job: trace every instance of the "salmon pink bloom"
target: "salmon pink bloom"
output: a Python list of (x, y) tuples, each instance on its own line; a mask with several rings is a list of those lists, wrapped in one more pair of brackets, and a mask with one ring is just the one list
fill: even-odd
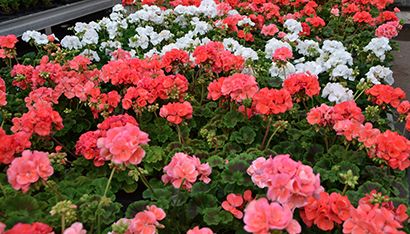
[(214, 101), (218, 100), (222, 95), (223, 97), (222, 90), (221, 91), (225, 78), (223, 77), (220, 78), (211, 82), (208, 86), (208, 94), (207, 98)]
[(248, 205), (245, 210), (244, 221), (245, 225), (244, 227), (245, 231), (253, 233), (262, 234), (268, 234), (272, 230), (285, 230), (291, 234), (301, 233), (301, 228), (298, 222), (293, 219), (293, 213), (286, 205), (284, 206), (276, 202), (269, 203), (266, 198), (260, 198), (260, 199), (251, 201)]
[(170, 103), (161, 107), (160, 112), (160, 116), (167, 119), (170, 122), (174, 124), (178, 125), (185, 119), (191, 119), (193, 110), (191, 104), (186, 101), (182, 103)]
[(279, 33), (279, 30), (275, 24), (271, 24), (267, 25), (264, 25), (262, 28), (261, 33), (266, 36), (274, 36), (278, 31)]
[(147, 209), (143, 211), (136, 214), (134, 218), (130, 221), (130, 226), (129, 224), (128, 231), (131, 233), (156, 234), (157, 232), (157, 228), (163, 228), (163, 225), (160, 224), (159, 221), (163, 220), (166, 216), (165, 212), (160, 208), (159, 208), (154, 205), (150, 206), (147, 206)]
[(97, 142), (97, 147), (101, 150), (100, 153), (102, 156), (116, 164), (131, 164), (136, 165), (141, 163), (142, 159), (145, 155), (145, 151), (141, 147), (149, 142), (148, 134), (140, 130), (139, 127), (129, 123), (124, 126), (112, 128), (107, 131), (106, 136), (98, 139)]
[(408, 113), (409, 113), (410, 109), (410, 102), (406, 100), (404, 101), (402, 101), (397, 108), (397, 112), (400, 114), (405, 115)]
[(165, 68), (166, 72), (171, 72), (174, 68), (178, 68), (178, 66), (184, 66), (189, 65), (190, 61), (189, 60), (189, 55), (186, 51), (177, 49), (172, 49), (164, 54), (161, 59), (162, 59), (162, 66)]
[(243, 100), (248, 98), (252, 98), (259, 88), (257, 83), (255, 77), (243, 74), (238, 74), (238, 73), (228, 77), (224, 78), (222, 83), (221, 90), (222, 95), (227, 96), (228, 96), (233, 100), (239, 102), (243, 101)]
[(290, 158), (290, 155), (277, 155), (277, 156), (266, 159), (262, 157), (257, 158), (247, 170), (247, 173), (251, 176), (252, 180), (258, 187), (263, 188), (268, 187), (268, 191), (267, 195), (270, 200), (279, 202), (282, 204), (287, 204), (290, 208), (299, 207), (303, 207), (306, 203), (309, 196), (319, 196), (319, 193), (323, 191), (323, 189), (320, 185), (320, 179), (319, 174), (315, 175), (312, 168), (295, 161)]
[(10, 166), (7, 171), (8, 180), (14, 189), (19, 190), (21, 189), (24, 193), (28, 191), (31, 184), (37, 182), (40, 178), (46, 180), (52, 175), (54, 171), (52, 166), (48, 157), (48, 153), (37, 151), (33, 151), (25, 150), (20, 158), (16, 158), (11, 162)]
[(83, 228), (83, 224), (79, 222), (76, 222), (74, 223), (68, 228), (64, 230), (63, 234), (85, 234), (88, 232)]
[(402, 29), (401, 28), (401, 26), (399, 22), (397, 21), (391, 21), (381, 25), (376, 29), (375, 34), (378, 37), (385, 37), (389, 39), (391, 39), (397, 36), (398, 34), (398, 30)]
[(194, 227), (194, 228), (187, 231), (187, 234), (212, 234), (214, 233), (211, 229), (206, 227), (200, 228), (198, 227), (200, 226), (198, 226)]
[(291, 50), (289, 48), (285, 47), (280, 47), (282, 48), (279, 48), (274, 51), (273, 58), (274, 61), (280, 61), (285, 62), (292, 58), (293, 58), (293, 54)]
[(190, 156), (186, 154), (182, 153), (176, 153), (172, 158), (171, 162), (163, 168), (164, 173), (165, 173), (162, 177), (162, 181), (166, 184), (170, 183), (176, 188), (184, 188), (188, 190), (191, 188), (193, 183), (195, 183), (199, 175), (199, 180), (207, 184), (212, 180), (208, 177), (211, 173), (211, 168), (208, 163), (202, 164), (198, 158), (194, 156)]

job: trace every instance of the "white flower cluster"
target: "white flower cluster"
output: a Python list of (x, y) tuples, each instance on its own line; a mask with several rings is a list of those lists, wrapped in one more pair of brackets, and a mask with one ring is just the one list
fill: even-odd
[(321, 53), (319, 58), (316, 61), (320, 64), (321, 64), (324, 71), (328, 71), (333, 68), (337, 67), (339, 65), (352, 65), (353, 63), (353, 59), (351, 54), (349, 53), (341, 42), (333, 40), (325, 40), (321, 49)]
[(49, 41), (47, 35), (41, 33), (37, 31), (25, 31), (22, 36), (22, 40), (26, 42), (31, 42), (32, 40), (35, 44), (40, 45), (44, 45), (48, 44)]
[(364, 47), (364, 51), (366, 52), (370, 51), (377, 57), (382, 61), (386, 60), (385, 59), (385, 53), (391, 50), (393, 50), (392, 49), (389, 44), (389, 39), (385, 37), (381, 37), (379, 38), (374, 38), (370, 41), (368, 45)]
[(252, 48), (248, 48), (241, 45), (237, 41), (232, 38), (226, 38), (223, 40), (224, 48), (230, 51), (235, 55), (237, 55), (241, 56), (246, 60), (252, 60), (254, 61), (259, 59), (257, 53)]
[(381, 81), (383, 81), (388, 84), (391, 85), (394, 83), (393, 73), (389, 68), (379, 65), (378, 65), (370, 68), (366, 75), (367, 80), (374, 84), (381, 84)]
[(268, 59), (272, 59), (273, 56), (276, 50), (283, 47), (287, 47), (288, 49), (292, 51), (292, 47), (289, 43), (278, 40), (275, 38), (273, 38), (269, 40), (265, 46), (265, 57)]
[(322, 91), (322, 96), (323, 98), (327, 98), (329, 101), (338, 103), (346, 101), (353, 100), (354, 96), (353, 95), (353, 91), (349, 89), (344, 87), (339, 83), (334, 83), (328, 82)]
[(303, 31), (303, 29), (301, 23), (293, 19), (287, 19), (283, 25), (290, 33), (285, 36), (285, 40), (286, 39), (290, 41), (296, 41), (299, 37), (299, 33)]

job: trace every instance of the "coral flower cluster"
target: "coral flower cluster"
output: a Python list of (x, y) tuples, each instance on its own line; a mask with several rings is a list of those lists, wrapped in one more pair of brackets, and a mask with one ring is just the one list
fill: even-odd
[(167, 119), (169, 122), (177, 125), (181, 124), (183, 120), (192, 118), (193, 109), (190, 103), (186, 101), (182, 103), (170, 103), (165, 105), (161, 107), (160, 112), (160, 116)]

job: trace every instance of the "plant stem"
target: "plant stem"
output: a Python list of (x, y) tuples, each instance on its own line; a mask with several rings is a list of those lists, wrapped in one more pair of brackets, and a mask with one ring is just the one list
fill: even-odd
[(205, 84), (201, 84), (201, 94), (200, 105), (201, 107), (203, 102), (205, 90), (204, 85)]
[(180, 144), (184, 145), (183, 144), (185, 143), (180, 129), (179, 125), (176, 125), (177, 130)]
[(155, 195), (155, 193), (152, 187), (149, 183), (145, 176), (143, 174), (137, 166), (136, 169), (137, 167), (137, 171), (141, 179), (146, 187), (150, 190), (153, 195)]
[(358, 95), (358, 96), (354, 98), (354, 101), (358, 101), (356, 100), (365, 92), (364, 88)]
[(344, 196), (347, 191), (348, 187), (348, 186), (346, 183), (345, 185), (341, 195)]
[(266, 130), (264, 136), (263, 140), (261, 144), (260, 149), (263, 149), (261, 150), (265, 149), (265, 146), (266, 140), (268, 136), (270, 129), (272, 121), (272, 117), (270, 115), (268, 122)]
[(274, 131), (270, 138), (269, 139), (266, 145), (265, 149), (269, 147), (270, 143), (272, 140), (274, 135), (276, 134), (280, 127), (277, 127)]
[(116, 169), (114, 166), (112, 170), (109, 178), (104, 192), (103, 197), (106, 197), (106, 195), (108, 191), (110, 185), (114, 174)]
[(63, 213), (61, 216), (61, 233), (63, 233), (65, 229), (65, 218)]
[(99, 213), (98, 213), (102, 203), (102, 201), (106, 196), (108, 192), (108, 190), (110, 186), (112, 179), (116, 169), (114, 166), (113, 168), (110, 175), (105, 188), (103, 196), (100, 201), (97, 207), (97, 233), (101, 233), (101, 217)]

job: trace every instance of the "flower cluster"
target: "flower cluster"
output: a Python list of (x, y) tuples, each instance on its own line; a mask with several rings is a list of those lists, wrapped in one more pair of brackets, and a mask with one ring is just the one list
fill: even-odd
[(0, 164), (8, 164), (12, 162), (14, 158), (14, 155), (21, 152), (25, 149), (31, 147), (31, 144), (30, 139), (31, 135), (24, 132), (19, 132), (11, 135), (7, 135), (4, 130), (0, 127), (0, 142), (2, 142), (2, 144), (0, 144)]
[(379, 84), (380, 85), (375, 85), (371, 88), (365, 91), (366, 94), (369, 95), (369, 99), (378, 105), (391, 105), (392, 107), (397, 108), (400, 103), (401, 99), (404, 99), (406, 95), (404, 91), (402, 89), (398, 88), (393, 88), (392, 86)]
[(243, 74), (238, 74), (238, 73), (228, 77), (223, 77), (210, 83), (208, 87), (208, 99), (217, 100), (222, 96), (229, 97), (234, 101), (238, 102), (242, 102), (244, 99), (251, 98), (256, 94), (259, 88), (257, 83), (255, 77)]
[(230, 51), (226, 50), (225, 49), (223, 44), (219, 42), (210, 42), (205, 45), (196, 47), (195, 51), (192, 53), (195, 58), (195, 63), (202, 66), (208, 70), (210, 66), (210, 71), (217, 73), (228, 72), (234, 70), (241, 70), (244, 65), (244, 59), (240, 56), (233, 55)]
[(163, 168), (164, 173), (165, 173), (162, 177), (162, 181), (166, 184), (170, 183), (176, 188), (183, 188), (189, 190), (191, 189), (193, 183), (197, 181), (198, 175), (200, 180), (207, 184), (212, 180), (208, 176), (210, 175), (212, 170), (210, 166), (206, 163), (201, 164), (201, 162), (198, 158), (194, 156), (190, 156), (184, 153), (176, 153), (172, 158), (171, 162)]
[(268, 115), (284, 113), (288, 110), (290, 110), (293, 106), (292, 98), (289, 92), (285, 89), (277, 90), (275, 89), (263, 88), (256, 93), (253, 97), (252, 109), (254, 109), (255, 113), (263, 115)]
[(4, 80), (0, 77), (0, 107), (3, 106), (7, 105), (7, 99), (6, 88)]
[(145, 155), (145, 151), (141, 147), (149, 142), (148, 134), (140, 130), (138, 126), (128, 123), (124, 126), (111, 128), (107, 131), (104, 137), (98, 138), (97, 142), (97, 146), (100, 150), (100, 155), (106, 159), (104, 160), (110, 160), (116, 164), (131, 164), (136, 165), (141, 163), (142, 159)]
[(260, 199), (251, 201), (245, 209), (244, 220), (245, 225), (244, 228), (247, 232), (258, 234), (268, 234), (272, 230), (285, 230), (290, 234), (294, 234), (301, 233), (301, 227), (299, 223), (293, 218), (293, 214), (290, 208), (277, 202), (270, 202), (265, 198), (260, 198)]
[(260, 157), (253, 161), (251, 166), (247, 169), (247, 173), (252, 177), (252, 181), (260, 188), (268, 187), (267, 197), (273, 201), (277, 201), (282, 204), (286, 204), (289, 208), (301, 207), (305, 206), (309, 197), (313, 196), (317, 197), (324, 190), (320, 185), (320, 178), (319, 174), (315, 175), (311, 167), (295, 161), (290, 158), (290, 155), (277, 155), (277, 156), (268, 158)]
[(227, 211), (231, 213), (234, 217), (238, 219), (242, 219), (243, 217), (243, 212), (239, 209), (243, 209), (247, 203), (253, 200), (252, 196), (252, 192), (250, 190), (246, 190), (243, 195), (239, 194), (233, 194), (235, 193), (228, 194), (225, 201), (222, 202), (222, 208)]
[(167, 119), (169, 122), (178, 125), (185, 119), (191, 119), (192, 117), (193, 110), (191, 104), (186, 101), (182, 103), (170, 103), (165, 105), (161, 107), (160, 112), (160, 116)]
[(194, 227), (194, 228), (187, 231), (187, 234), (212, 234), (214, 233), (211, 229), (206, 227), (200, 228), (198, 227), (200, 226), (198, 226)]
[(14, 189), (19, 190), (21, 189), (23, 192), (27, 192), (29, 190), (30, 184), (37, 182), (40, 178), (43, 180), (47, 180), (54, 172), (53, 168), (48, 157), (48, 153), (37, 151), (32, 151), (26, 150), (22, 152), (22, 157), (16, 158), (12, 161), (7, 171), (8, 180)]
[[(138, 124), (134, 118), (126, 114), (122, 115), (112, 116), (106, 119), (96, 127), (99, 129), (95, 131), (89, 131), (81, 135), (79, 139), (76, 144), (76, 154), (84, 156), (88, 160), (93, 160), (95, 166), (100, 166), (104, 165), (105, 161), (110, 160), (104, 156), (113, 156), (111, 155), (101, 155), (101, 149), (97, 145), (98, 139), (103, 139), (107, 136), (107, 132), (111, 129), (122, 127), (127, 125), (131, 125), (138, 126)], [(132, 147), (126, 143), (125, 145), (128, 149), (137, 153), (141, 158), (141, 152), (136, 145)], [(139, 130), (134, 133), (138, 132), (137, 136), (145, 136), (145, 134)], [(128, 159), (130, 159), (132, 155), (127, 155)], [(134, 139), (134, 142), (140, 138)], [(116, 138), (116, 140), (120, 140), (120, 138)], [(110, 151), (105, 151), (103, 152), (107, 153)], [(100, 140), (101, 143), (105, 140)], [(137, 159), (136, 157), (132, 159)]]
[(302, 218), (305, 224), (307, 224), (310, 228), (314, 223), (320, 229), (325, 231), (329, 231), (333, 230), (335, 222), (340, 225), (350, 217), (350, 211), (352, 207), (350, 202), (347, 197), (334, 192), (334, 193), (329, 194), (325, 192), (321, 192), (319, 198), (310, 197), (307, 204), (300, 212)]
[(170, 98), (179, 100), (183, 98), (186, 93), (188, 89), (188, 81), (183, 75), (177, 74), (178, 75), (161, 76), (154, 78), (143, 78), (138, 82), (137, 86), (133, 86), (127, 89), (127, 90), (122, 101), (122, 105), (125, 110), (129, 109), (132, 107), (137, 110), (145, 107), (149, 104), (152, 104), (158, 99), (166, 100)]
[(371, 198), (367, 197), (361, 199), (357, 208), (352, 208), (350, 211), (350, 217), (344, 222), (343, 227), (343, 233), (349, 234), (358, 233), (394, 233), (403, 234), (406, 232), (398, 230), (403, 227), (403, 223), (408, 219), (408, 215), (406, 213), (407, 207), (401, 204), (397, 209), (391, 206), (387, 207), (382, 205), (378, 203), (377, 199), (373, 199), (379, 197), (375, 192), (370, 193)]
[[(15, 224), (12, 228), (4, 232), (2, 232), (0, 233), (7, 234), (24, 234), (28, 233), (45, 234), (54, 234), (53, 229), (53, 228), (46, 224), (38, 222), (35, 222), (31, 224), (19, 223)], [(1, 232), (1, 227), (0, 230)]]
[(157, 233), (157, 228), (163, 228), (164, 226), (158, 222), (162, 220), (166, 217), (164, 210), (154, 205), (146, 206), (146, 210), (137, 213), (134, 218), (130, 219), (126, 219), (124, 218), (119, 220), (116, 224), (125, 224), (127, 228), (123, 233), (140, 233), (153, 234)]
[(40, 102), (32, 106), (27, 113), (23, 114), (23, 116), (18, 118), (18, 117), (13, 118), (12, 123), (13, 121), (13, 126), (11, 129), (14, 133), (23, 132), (30, 134), (36, 134), (40, 136), (47, 136), (51, 134), (53, 130), (59, 130), (63, 129), (64, 125), (63, 124), (63, 120), (59, 113), (53, 109), (49, 103), (44, 102)]
[(283, 88), (287, 90), (291, 95), (295, 95), (296, 102), (299, 102), (304, 99), (303, 97), (305, 96), (312, 97), (319, 94), (320, 90), (320, 86), (319, 84), (318, 77), (314, 75), (302, 73), (295, 73), (291, 75), (290, 75), (284, 80), (283, 84)]
[(16, 53), (15, 50), (15, 46), (18, 41), (17, 37), (16, 36), (11, 34), (11, 35), (4, 36), (0, 36), (0, 59), (11, 58), (15, 57)]
[(337, 104), (333, 107), (323, 104), (321, 106), (313, 108), (307, 113), (307, 119), (308, 123), (312, 125), (327, 126), (332, 126), (339, 121), (348, 120), (353, 120), (363, 124), (365, 118), (361, 110), (354, 101), (348, 101)]

